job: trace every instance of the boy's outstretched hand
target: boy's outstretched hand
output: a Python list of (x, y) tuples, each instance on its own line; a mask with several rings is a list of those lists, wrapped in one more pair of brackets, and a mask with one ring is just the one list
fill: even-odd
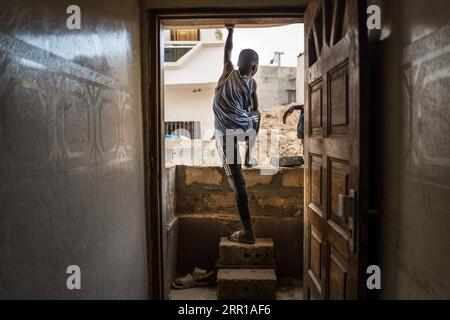
[(228, 32), (235, 30), (234, 29), (234, 25), (226, 24), (228, 25), (225, 25), (226, 28)]

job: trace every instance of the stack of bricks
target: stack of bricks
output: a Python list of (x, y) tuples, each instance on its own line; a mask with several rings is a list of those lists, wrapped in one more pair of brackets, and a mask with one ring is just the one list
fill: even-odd
[(218, 299), (225, 300), (266, 300), (275, 299), (276, 286), (277, 280), (274, 268), (273, 241), (267, 238), (257, 238), (255, 244), (250, 245), (232, 242), (223, 237), (220, 241), (219, 246), (218, 273), (217, 277), (218, 293)]

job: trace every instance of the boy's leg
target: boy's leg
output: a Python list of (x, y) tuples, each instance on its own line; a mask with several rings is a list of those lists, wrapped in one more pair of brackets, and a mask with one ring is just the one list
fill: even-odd
[(222, 160), (223, 166), (228, 178), (229, 183), (234, 193), (236, 206), (245, 230), (235, 232), (230, 236), (230, 240), (237, 242), (252, 244), (255, 242), (248, 204), (248, 197), (246, 189), (246, 183), (244, 178), (240, 161), (238, 145), (237, 139), (233, 137), (229, 137), (229, 139), (233, 139), (232, 148), (229, 143), (227, 148), (225, 136), (218, 141), (217, 147)]
[(244, 228), (243, 232), (241, 231), (236, 232), (232, 235), (230, 240), (238, 242), (249, 243), (251, 244), (255, 242), (252, 226), (250, 214), (248, 206), (248, 196), (246, 188), (246, 184), (245, 179), (243, 175), (242, 168), (240, 164), (231, 164), (229, 166), (231, 173), (228, 177), (228, 181), (234, 192), (235, 198), (235, 202)]
[(256, 166), (257, 165), (257, 161), (252, 157), (254, 147), (255, 147), (258, 131), (259, 133), (260, 121), (261, 115), (259, 111), (250, 111), (249, 116), (252, 121), (253, 125), (253, 129), (250, 133), (246, 138), (246, 145), (245, 162), (245, 166), (250, 167)]

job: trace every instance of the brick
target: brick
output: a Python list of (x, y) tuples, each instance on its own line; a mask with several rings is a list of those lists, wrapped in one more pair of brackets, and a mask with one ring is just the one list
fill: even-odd
[(219, 260), (218, 262), (219, 266), (269, 266), (267, 267), (273, 266), (274, 262), (273, 257), (273, 240), (268, 238), (257, 238), (256, 243), (252, 245), (237, 243), (230, 241), (227, 238), (221, 237), (219, 245)]
[(246, 178), (246, 184), (248, 187), (252, 187), (258, 185), (268, 185), (272, 182), (273, 178), (273, 175), (262, 175), (260, 174), (260, 170), (256, 169), (246, 169), (248, 170), (244, 170), (245, 180)]
[(273, 269), (220, 269), (217, 276), (218, 295), (218, 299), (225, 300), (247, 300), (251, 299), (256, 300), (262, 300), (275, 299), (277, 279)]
[(218, 211), (222, 211), (225, 209), (229, 209), (229, 211), (233, 213), (237, 213), (234, 194), (231, 192), (221, 192), (223, 193), (218, 193), (209, 195), (209, 197), (205, 197), (204, 200), (204, 206), (207, 212), (208, 211), (216, 212)]
[(302, 187), (303, 185), (303, 172), (299, 170), (291, 169), (292, 170), (287, 170), (283, 173), (282, 180), (282, 186), (285, 187)]
[(190, 185), (194, 183), (212, 185), (219, 186), (222, 182), (222, 176), (219, 171), (219, 167), (185, 167), (186, 181), (185, 180), (186, 185)]

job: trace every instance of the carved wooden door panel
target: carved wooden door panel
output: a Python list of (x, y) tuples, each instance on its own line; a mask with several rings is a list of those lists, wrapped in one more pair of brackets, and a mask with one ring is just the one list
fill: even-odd
[(368, 130), (366, 95), (366, 86), (363, 43), (366, 44), (365, 38), (364, 1), (354, 0), (312, 0), (308, 6), (305, 16), (305, 102), (305, 142), (304, 149), (306, 181), (305, 185), (304, 250), (304, 294), (306, 299), (356, 299), (364, 296), (366, 255), (367, 248), (366, 229), (367, 168), (368, 164), (367, 154)]

